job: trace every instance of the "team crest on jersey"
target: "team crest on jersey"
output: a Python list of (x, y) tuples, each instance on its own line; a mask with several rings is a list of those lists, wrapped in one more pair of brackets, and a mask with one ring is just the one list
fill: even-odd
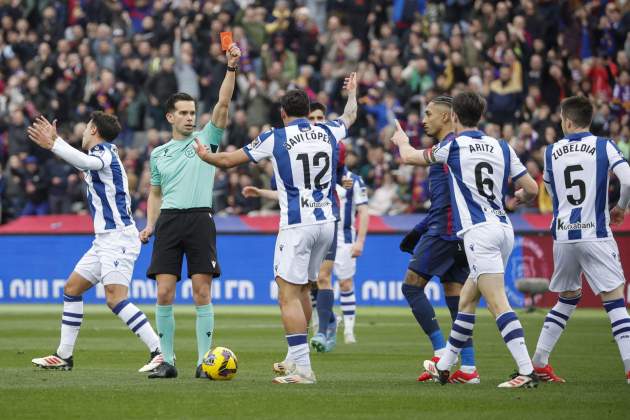
[(250, 143), (248, 148), (251, 150), (254, 149), (258, 148), (261, 144), (262, 142), (258, 137), (255, 139)]
[(185, 149), (185, 155), (187, 158), (191, 158), (194, 157), (195, 153), (194, 148), (193, 150), (192, 144)]
[(99, 145), (94, 146), (91, 151), (91, 155), (98, 156), (103, 156), (105, 152), (105, 148), (104, 146), (99, 144)]

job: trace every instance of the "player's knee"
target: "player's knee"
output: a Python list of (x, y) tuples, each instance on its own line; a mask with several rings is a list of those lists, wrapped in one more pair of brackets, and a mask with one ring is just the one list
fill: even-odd
[(353, 280), (351, 279), (347, 279), (345, 280), (341, 280), (339, 283), (340, 290), (344, 292), (349, 292), (353, 290)]
[(580, 289), (578, 289), (574, 291), (567, 291), (559, 293), (559, 296), (563, 298), (570, 299), (576, 298), (582, 294), (582, 290)]
[(460, 296), (462, 287), (462, 285), (458, 283), (450, 282), (448, 282), (443, 284), (445, 296)]
[(410, 270), (407, 270), (404, 281), (404, 285), (405, 284), (418, 287), (425, 287), (428, 282), (428, 281), (418, 274)]
[(211, 297), (210, 289), (208, 288), (201, 288), (197, 290), (193, 290), (193, 299), (196, 305), (198, 306), (202, 305), (206, 305), (210, 303)]
[(172, 304), (174, 299), (174, 295), (175, 289), (168, 286), (162, 286), (158, 285), (157, 300), (159, 305), (167, 305)]
[(78, 296), (82, 294), (82, 292), (77, 284), (67, 283), (64, 286), (64, 294), (70, 296)]

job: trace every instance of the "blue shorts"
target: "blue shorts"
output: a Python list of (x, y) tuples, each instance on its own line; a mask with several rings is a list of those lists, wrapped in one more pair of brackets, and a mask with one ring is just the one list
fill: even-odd
[(337, 245), (338, 233), (338, 225), (339, 221), (335, 222), (335, 228), (333, 240), (331, 245), (324, 259), (324, 261), (330, 261), (334, 262), (336, 258)]
[(451, 241), (445, 240), (439, 237), (423, 235), (420, 240), (415, 249), (409, 264), (408, 269), (428, 280), (435, 276), (439, 277), (442, 283), (449, 282), (454, 282), (464, 284), (470, 273), (468, 264), (462, 241)]

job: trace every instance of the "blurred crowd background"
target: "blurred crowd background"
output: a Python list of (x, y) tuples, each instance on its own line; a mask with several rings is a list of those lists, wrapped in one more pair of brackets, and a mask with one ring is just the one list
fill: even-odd
[[(395, 148), (389, 142), (396, 117), (400, 120), (416, 148), (432, 145), (421, 124), (424, 107), (433, 96), (471, 89), (483, 94), (489, 103), (482, 125), (486, 133), (509, 141), (536, 180), (542, 183), (542, 148), (562, 136), (557, 109), (562, 98), (577, 94), (589, 96), (596, 107), (592, 133), (613, 138), (628, 159), (630, 154), (630, 1), (530, 0), (516, 1), (432, 0), (206, 0), (121, 0), (0, 0), (0, 188), (2, 223), (22, 215), (87, 212), (81, 174), (28, 140), (25, 127), (40, 114), (59, 121), (60, 135), (78, 148), (90, 111), (103, 110), (118, 116), (124, 129), (117, 142), (128, 176), (135, 217), (144, 217), (149, 186), (148, 156), (153, 148), (171, 139), (162, 104), (171, 93), (183, 91), (198, 99), (198, 127), (209, 121), (225, 71), (225, 57), (220, 48), (219, 33), (230, 29), (243, 53), (222, 149), (242, 148), (263, 129), (281, 125), (278, 100), (288, 88), (304, 88), (311, 98), (327, 105), (330, 119), (342, 113), (346, 98), (341, 88), (345, 75), (357, 70), (359, 77), (359, 116), (346, 141), (348, 151), (346, 163), (350, 170), (362, 176), (369, 187), (371, 214), (382, 215), (424, 212), (429, 208), (427, 170), (400, 165)], [(243, 197), (240, 190), (247, 185), (269, 187), (272, 168), (269, 162), (216, 172), (214, 208), (218, 214), (263, 214), (276, 211), (276, 203)], [(550, 213), (552, 204), (543, 187), (539, 200), (521, 211)], [(614, 202), (616, 193), (614, 183), (610, 193)]]

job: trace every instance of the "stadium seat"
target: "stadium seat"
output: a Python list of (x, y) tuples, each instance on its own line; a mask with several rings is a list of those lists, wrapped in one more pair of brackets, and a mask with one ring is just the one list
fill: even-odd
[(528, 296), (531, 302), (526, 311), (526, 312), (530, 313), (536, 311), (535, 302), (536, 295), (543, 294), (549, 290), (549, 279), (545, 278), (535, 277), (529, 277), (525, 278), (521, 278), (516, 281), (516, 289)]

